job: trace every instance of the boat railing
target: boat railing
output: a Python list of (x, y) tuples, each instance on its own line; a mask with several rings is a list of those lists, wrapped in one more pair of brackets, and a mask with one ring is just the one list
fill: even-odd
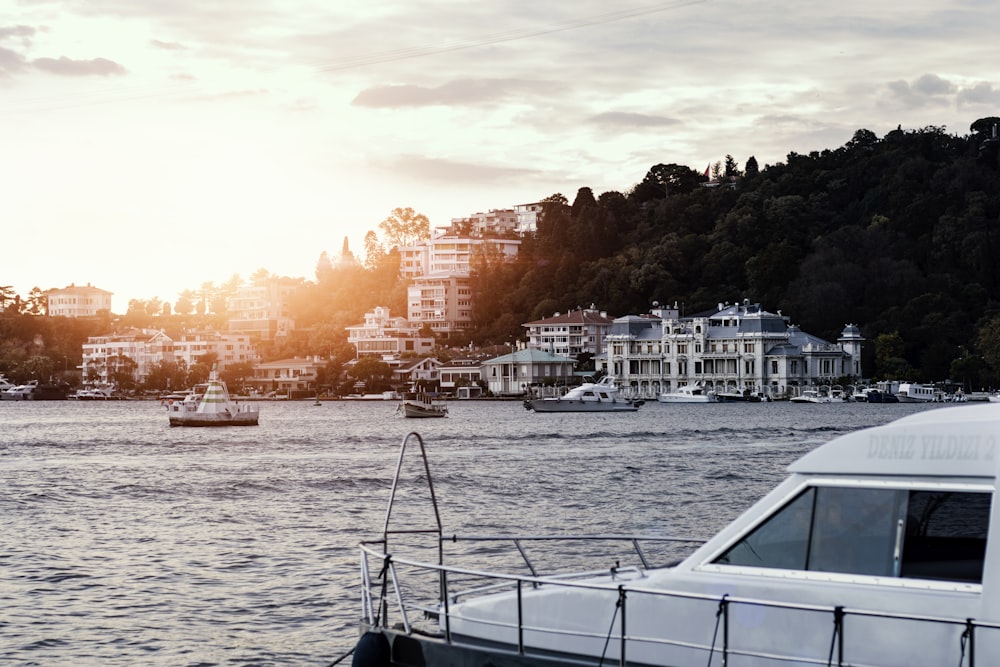
[[(497, 650), (523, 655), (531, 649), (525, 645), (525, 635), (585, 638), (605, 643), (609, 649), (603, 664), (627, 665), (626, 656), (640, 647), (673, 647), (702, 652), (710, 662), (716, 654), (724, 664), (738, 656), (744, 659), (763, 659), (779, 663), (845, 665), (845, 653), (849, 653), (850, 634), (844, 632), (849, 619), (879, 619), (893, 623), (918, 623), (953, 628), (956, 665), (975, 667), (977, 642), (982, 642), (983, 631), (1000, 631), (1000, 624), (965, 618), (901, 613), (834, 605), (785, 602), (738, 596), (644, 587), (642, 568), (612, 568), (589, 573), (586, 582), (573, 575), (536, 576), (433, 564), (388, 554), (376, 547), (381, 541), (361, 544), (362, 596), (362, 617), (370, 627), (391, 627), (389, 612), (392, 607), (404, 632), (436, 636), (448, 643), (461, 643), (467, 639), (453, 634), (450, 606), (468, 594), (515, 592), (516, 616), (514, 621), (475, 619), (475, 625), (492, 627), (514, 640), (498, 642)], [(556, 587), (605, 591), (616, 608), (614, 623), (605, 636), (528, 622), (530, 601), (523, 591), (542, 587)], [(827, 637), (817, 637), (810, 648), (804, 641), (798, 654), (761, 651), (744, 642), (754, 637), (741, 637), (729, 617), (749, 608), (784, 610), (800, 614), (818, 614), (829, 617)], [(642, 595), (708, 603), (705, 622), (714, 627), (709, 640), (663, 636), (653, 637), (630, 631), (628, 610)], [(432, 594), (423, 602), (407, 601), (406, 594), (418, 590), (403, 582), (402, 571), (418, 570), (436, 583), (423, 591), (439, 590), (439, 595)], [(456, 581), (483, 580), (494, 582), (458, 592), (452, 589)], [(437, 622), (437, 628), (414, 629), (415, 613)], [(995, 646), (998, 636), (990, 636), (990, 645)], [(602, 582), (592, 580), (598, 575), (604, 575)]]
[[(391, 628), (389, 609), (399, 614), (403, 631), (409, 634), (415, 630), (410, 616), (418, 613), (437, 622), (437, 628), (418, 632), (435, 635), (450, 644), (466, 640), (452, 635), (452, 624), (460, 619), (452, 617), (451, 606), (469, 594), (515, 594), (516, 612), (513, 621), (475, 619), (476, 624), (496, 627), (506, 636), (501, 642), (511, 654), (525, 655), (525, 634), (535, 640), (549, 636), (583, 637), (606, 648), (600, 663), (626, 665), (630, 650), (670, 647), (699, 652), (711, 662), (717, 652), (724, 666), (732, 656), (778, 664), (842, 665), (851, 633), (844, 634), (848, 618), (878, 619), (890, 623), (913, 623), (933, 625), (953, 633), (956, 665), (974, 667), (977, 647), (997, 647), (999, 624), (966, 618), (897, 613), (838, 605), (785, 602), (730, 595), (643, 587), (651, 562), (639, 543), (644, 540), (675, 542), (701, 542), (687, 538), (667, 537), (570, 536), (444, 536), (423, 440), (415, 432), (403, 437), (381, 539), (360, 544), (362, 584), (362, 618), (371, 627)], [(605, 636), (526, 622), (531, 599), (523, 591), (545, 586), (602, 591), (614, 602), (614, 619)], [(524, 544), (545, 541), (565, 544), (566, 540), (603, 541), (613, 538), (630, 541), (642, 567), (621, 567), (617, 559), (609, 569), (589, 572), (587, 580), (573, 575), (540, 575), (535, 558), (529, 558)], [(729, 623), (730, 615), (752, 608), (784, 609), (803, 616), (817, 614), (828, 617), (829, 635), (796, 645), (797, 654), (765, 652), (753, 645), (753, 628), (740, 632), (740, 623)], [(640, 620), (644, 596), (706, 602), (706, 624), (715, 630), (701, 637), (646, 636), (630, 630), (628, 610), (639, 600)], [(423, 528), (409, 522), (399, 529), (390, 528), (407, 442), (416, 440), (422, 460), (422, 482), (427, 486), (434, 524)], [(444, 549), (447, 542), (502, 542), (512, 542), (530, 573), (487, 571), (444, 563)], [(436, 563), (392, 555), (389, 548), (389, 536), (435, 535)], [(454, 555), (454, 561), (480, 562), (484, 553)], [(859, 646), (868, 640), (863, 636), (855, 641)]]

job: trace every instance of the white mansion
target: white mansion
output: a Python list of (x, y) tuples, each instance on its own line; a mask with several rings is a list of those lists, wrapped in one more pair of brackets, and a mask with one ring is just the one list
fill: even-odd
[(857, 326), (847, 324), (835, 344), (806, 333), (789, 323), (789, 317), (764, 311), (760, 305), (745, 300), (742, 304), (719, 304), (716, 310), (682, 318), (676, 308), (654, 308), (650, 315), (617, 317), (605, 339), (607, 351), (596, 360), (597, 368), (613, 376), (626, 393), (651, 398), (684, 385), (700, 385), (718, 392), (758, 392), (774, 397), (799, 394), (803, 387), (835, 384), (842, 377), (861, 377), (861, 353), (864, 340)]

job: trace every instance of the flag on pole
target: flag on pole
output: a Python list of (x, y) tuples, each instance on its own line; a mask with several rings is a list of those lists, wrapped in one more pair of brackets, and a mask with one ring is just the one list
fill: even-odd
[(704, 173), (705, 178), (709, 178), (710, 174), (710, 162), (709, 165), (706, 166), (706, 169)]

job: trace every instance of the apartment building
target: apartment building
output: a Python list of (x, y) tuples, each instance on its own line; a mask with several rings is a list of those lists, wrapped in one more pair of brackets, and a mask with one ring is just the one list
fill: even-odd
[(391, 317), (389, 307), (380, 306), (365, 315), (365, 319), (363, 323), (346, 327), (349, 343), (355, 346), (357, 356), (380, 356), (391, 355), (396, 356), (406, 353), (414, 353), (418, 355), (430, 354), (434, 351), (435, 339), (431, 336), (421, 335), (421, 324), (413, 323), (402, 317)]
[(574, 358), (586, 353), (597, 355), (603, 352), (605, 337), (610, 330), (614, 321), (605, 311), (599, 311), (592, 306), (586, 309), (578, 309), (565, 313), (555, 313), (550, 317), (523, 324), (526, 330), (527, 347), (547, 351), (557, 355)]

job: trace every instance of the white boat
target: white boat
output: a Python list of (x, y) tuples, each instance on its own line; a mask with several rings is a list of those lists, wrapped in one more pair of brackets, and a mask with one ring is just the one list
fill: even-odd
[(114, 395), (114, 387), (106, 385), (87, 387), (78, 389), (75, 393), (69, 395), (68, 398), (79, 400), (110, 400)]
[(671, 391), (660, 393), (657, 398), (658, 402), (669, 403), (704, 403), (719, 402), (715, 394), (708, 392), (701, 386), (683, 385)]
[(788, 399), (792, 403), (829, 403), (833, 401), (829, 397), (822, 394), (817, 390), (811, 389), (805, 389), (799, 395)]
[(896, 396), (899, 403), (928, 402), (933, 402), (939, 400), (935, 388), (931, 385), (908, 383), (900, 383)]
[(599, 382), (588, 381), (571, 389), (564, 395), (560, 397), (551, 397), (536, 399), (525, 399), (524, 404), (527, 409), (542, 412), (613, 412), (636, 411), (645, 401), (622, 398), (619, 390), (611, 376), (603, 376)]
[[(419, 479), (428, 485), (435, 515), (422, 523), (409, 514), (405, 526), (390, 523), (407, 440), (420, 439), (415, 433), (404, 439), (381, 538), (361, 545), (362, 635), (354, 650), (354, 665), (404, 665), (526, 667), (589, 665), (792, 667), (839, 665), (883, 667), (995, 664), (1000, 656), (1000, 512), (991, 511), (1000, 457), (1000, 405), (985, 403), (925, 410), (884, 425), (841, 436), (813, 450), (789, 466), (789, 477), (721, 531), (672, 565), (653, 565), (640, 544), (672, 539), (627, 536), (622, 544), (636, 547), (629, 563), (620, 548), (611, 558), (594, 553), (608, 536), (579, 536), (570, 541), (549, 543), (550, 536), (497, 537), (444, 534), (425, 456)], [(542, 572), (528, 552), (537, 541), (546, 543), (547, 563), (593, 554), (596, 559), (574, 572)], [(419, 532), (438, 536), (436, 558), (406, 557), (401, 546)], [(506, 542), (524, 567), (495, 569), (482, 564)]]
[(448, 413), (447, 401), (435, 395), (424, 393), (409, 393), (404, 396), (402, 401), (398, 406), (397, 411), (402, 413), (405, 417), (414, 418), (425, 418), (446, 417)]
[(208, 383), (196, 385), (195, 390), (181, 401), (169, 401), (165, 403), (169, 418), (169, 426), (195, 426), (199, 427), (218, 426), (236, 426), (259, 425), (259, 409), (255, 404), (234, 402), (230, 397), (226, 385), (218, 376), (216, 369), (213, 366)]
[(38, 387), (38, 380), (33, 380), (26, 384), (9, 386), (0, 393), (0, 400), (10, 400), (14, 401), (31, 400), (35, 397), (33, 395)]

